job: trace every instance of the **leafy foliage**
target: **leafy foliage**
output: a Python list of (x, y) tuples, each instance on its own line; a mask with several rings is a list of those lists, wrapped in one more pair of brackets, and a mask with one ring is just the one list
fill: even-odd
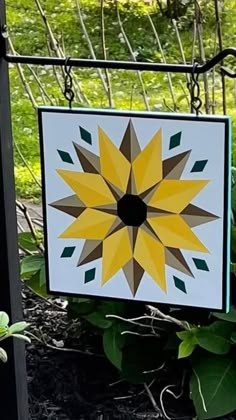
[[(23, 333), (25, 329), (29, 326), (29, 324), (23, 321), (14, 323), (10, 327), (9, 324), (10, 321), (8, 316), (5, 312), (1, 311), (0, 312), (0, 341), (2, 341), (6, 339), (11, 337), (23, 340), (29, 343), (30, 343), (30, 339), (25, 335)], [(0, 361), (4, 362), (5, 363), (7, 362), (8, 358), (6, 351), (1, 347), (0, 348)]]
[(236, 404), (234, 391), (236, 386), (236, 366), (235, 361), (231, 358), (226, 358), (218, 356), (203, 356), (194, 362), (193, 363), (193, 372), (191, 380), (191, 388), (192, 396), (196, 410), (199, 419), (213, 419), (211, 418), (219, 417), (231, 412), (236, 409)]
[(44, 297), (48, 296), (47, 295), (46, 285), (45, 266), (45, 261), (44, 256), (35, 254), (37, 255), (33, 255), (27, 256), (22, 259), (21, 266), (21, 275), (22, 279), (26, 280), (29, 287), (36, 293)]

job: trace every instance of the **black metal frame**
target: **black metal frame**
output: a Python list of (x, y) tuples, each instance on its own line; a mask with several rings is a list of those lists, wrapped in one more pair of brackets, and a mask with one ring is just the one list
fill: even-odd
[[(197, 74), (202, 74), (207, 72), (213, 68), (218, 64), (222, 62), (223, 59), (229, 56), (232, 56), (236, 58), (236, 48), (227, 48), (205, 63), (206, 64), (196, 66), (193, 64), (172, 64), (162, 63), (140, 62), (101, 60), (70, 58), (44, 57), (38, 56), (16, 55), (7, 54), (5, 49), (3, 56), (8, 63), (14, 63), (38, 65), (66, 66), (66, 64), (70, 64), (70, 66), (82, 68), (94, 68), (117, 69), (129, 70), (150, 71), (162, 72), (185, 73), (193, 74), (193, 72)], [(236, 73), (222, 66), (221, 71), (229, 77), (234, 78), (236, 77)]]
[[(13, 146), (11, 124), (10, 97), (8, 68), (8, 64), (2, 55), (6, 49), (6, 39), (0, 36), (0, 49), (1, 53), (0, 62), (0, 239), (0, 266), (1, 270), (0, 293), (0, 310), (4, 310), (9, 314), (11, 322), (22, 320), (21, 286), (20, 282), (18, 258), (17, 228), (16, 217), (14, 171)], [(5, 364), (0, 363), (0, 383), (1, 407), (1, 418), (4, 420), (28, 420), (27, 387), (25, 357), (23, 343), (12, 339), (4, 342), (4, 346), (8, 352), (9, 362)], [(5, 1), (2, 0), (0, 4), (0, 21), (3, 25), (5, 21)]]
[[(68, 65), (81, 68), (102, 68), (132, 70), (197, 74), (202, 74), (210, 70), (228, 56), (236, 57), (236, 48), (227, 48), (203, 65), (187, 64), (175, 64), (140, 62), (118, 61), (47, 57), (7, 54), (7, 30), (5, 12), (6, 0), (1, 0), (0, 5), (0, 235), (1, 239), (0, 248), (1, 283), (0, 288), (0, 309), (9, 312), (12, 322), (21, 319), (22, 313), (17, 242), (17, 230), (15, 204), (15, 193), (13, 147), (11, 124), (10, 97), (8, 63), (42, 65), (63, 66)], [(18, 420), (28, 420), (26, 373), (24, 350), (22, 343), (9, 341), (8, 345), (9, 361), (7, 365), (0, 364), (0, 390), (1, 400), (5, 402), (1, 406), (1, 415), (3, 419)], [(221, 66), (221, 71), (229, 77), (236, 78), (236, 73)]]

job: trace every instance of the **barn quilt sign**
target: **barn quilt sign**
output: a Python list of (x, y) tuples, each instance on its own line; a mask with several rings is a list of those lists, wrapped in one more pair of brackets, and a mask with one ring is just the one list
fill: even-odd
[(219, 117), (99, 110), (54, 108), (39, 108), (39, 118), (43, 180), (48, 292), (52, 294), (115, 298), (164, 304), (207, 308), (213, 310), (227, 310), (229, 303), (229, 291), (230, 161), (230, 121), (228, 117)]

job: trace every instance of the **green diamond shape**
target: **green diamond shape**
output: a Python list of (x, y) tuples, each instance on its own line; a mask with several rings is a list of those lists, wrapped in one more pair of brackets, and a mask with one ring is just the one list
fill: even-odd
[(197, 269), (205, 271), (209, 271), (208, 265), (207, 264), (205, 260), (199, 259), (197, 258), (193, 258), (193, 261)]
[(63, 162), (69, 163), (72, 164), (74, 163), (69, 153), (64, 151), (58, 150), (57, 150)]
[(92, 138), (91, 133), (86, 130), (80, 126), (79, 125), (80, 135), (82, 140), (91, 145), (92, 143)]
[(179, 132), (170, 137), (170, 139), (169, 150), (174, 148), (180, 145), (182, 132)]
[(95, 279), (96, 269), (97, 268), (93, 268), (85, 272), (84, 282), (87, 283), (93, 281)]
[(184, 293), (187, 293), (184, 281), (174, 276), (173, 277), (175, 285), (175, 287)]
[(70, 258), (73, 254), (75, 250), (75, 247), (65, 247), (61, 255), (61, 258)]
[(198, 160), (200, 161), (196, 161), (194, 164), (192, 170), (191, 168), (191, 172), (202, 172), (204, 169), (208, 161), (209, 160)]

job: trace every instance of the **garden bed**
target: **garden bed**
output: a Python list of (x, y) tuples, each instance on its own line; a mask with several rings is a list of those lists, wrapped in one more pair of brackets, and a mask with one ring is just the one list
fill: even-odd
[[(186, 389), (177, 400), (170, 394), (166, 393), (160, 398), (161, 391), (169, 384), (179, 384), (179, 387), (171, 388), (175, 394), (181, 394), (180, 371), (179, 362), (171, 361), (156, 374), (156, 380), (146, 386), (129, 384), (121, 380), (118, 372), (103, 355), (101, 337), (92, 330), (88, 332), (88, 325), (84, 326), (79, 320), (69, 320), (62, 301), (54, 299), (52, 304), (45, 300), (39, 298), (28, 289), (23, 287), (24, 317), (31, 325), (30, 330), (38, 339), (32, 339), (32, 344), (27, 346), (27, 362), (30, 416), (30, 420), (41, 420), (45, 419), (60, 420), (80, 420), (84, 419), (109, 420), (122, 419), (126, 420), (166, 418), (159, 413), (164, 410), (170, 419), (189, 420), (194, 417), (194, 411)], [(236, 415), (218, 418), (220, 419), (235, 420)]]
[[(93, 332), (89, 334), (86, 326), (86, 338), (83, 324), (78, 321), (69, 321), (60, 301), (54, 306), (45, 301), (37, 297), (25, 287), (23, 291), (24, 311), (25, 319), (31, 323), (30, 331), (47, 344), (41, 343), (33, 338), (32, 344), (27, 346), (27, 361), (30, 413), (30, 420), (51, 419), (55, 420), (110, 419), (150, 419), (161, 418), (157, 409), (161, 408), (160, 401), (160, 390), (170, 383), (178, 383), (178, 370), (171, 366), (166, 366), (153, 384), (149, 388), (156, 402), (158, 408), (154, 408), (155, 403), (151, 401), (151, 396), (143, 385), (132, 385), (120, 380), (119, 374), (102, 354), (101, 337)], [(166, 412), (170, 418), (181, 419), (192, 419), (193, 409), (190, 401), (184, 396), (177, 400), (167, 394), (163, 399)], [(55, 350), (48, 346), (59, 347)]]

